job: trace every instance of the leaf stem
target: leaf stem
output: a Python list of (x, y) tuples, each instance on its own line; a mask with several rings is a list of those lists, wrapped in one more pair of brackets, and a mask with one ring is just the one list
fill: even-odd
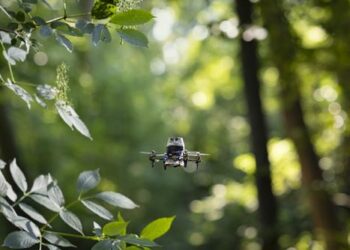
[[(14, 83), (16, 82), (14, 76), (12, 69), (12, 67), (8, 60), (7, 61), (6, 59), (7, 63), (9, 69), (11, 81)], [(1, 46), (3, 51), (6, 51), (6, 49), (3, 43), (3, 42), (0, 41)]]
[(27, 193), (24, 193), (22, 197), (15, 202), (12, 206), (14, 208), (15, 207), (22, 201), (29, 196), (28, 195)]
[(46, 21), (46, 24), (48, 24), (52, 23), (56, 21), (63, 20), (69, 18), (82, 17), (86, 16), (90, 16), (92, 14), (89, 12), (87, 13), (81, 13), (69, 15), (65, 15), (54, 18), (50, 20)]
[(60, 235), (66, 237), (76, 238), (83, 239), (91, 240), (95, 241), (99, 241), (101, 239), (97, 236), (86, 236), (75, 234), (66, 233), (62, 232), (48, 231), (44, 230), (43, 232), (52, 233)]

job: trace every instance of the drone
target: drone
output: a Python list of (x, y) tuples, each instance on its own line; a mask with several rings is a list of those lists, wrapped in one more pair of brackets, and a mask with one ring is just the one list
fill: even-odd
[(169, 137), (167, 143), (166, 148), (166, 152), (162, 154), (156, 153), (155, 151), (147, 152), (141, 152), (139, 153), (149, 155), (149, 159), (151, 162), (153, 168), (156, 162), (163, 162), (163, 167), (165, 171), (169, 167), (182, 167), (186, 168), (189, 161), (190, 162), (194, 162), (196, 165), (196, 169), (198, 170), (199, 165), (202, 156), (206, 156), (209, 154), (204, 154), (199, 152), (189, 151), (186, 150), (184, 141), (182, 137)]

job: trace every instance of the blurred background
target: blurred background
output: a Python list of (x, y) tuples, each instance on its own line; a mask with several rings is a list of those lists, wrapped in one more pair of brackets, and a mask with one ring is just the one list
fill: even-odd
[[(120, 43), (116, 35), (111, 43), (93, 47), (89, 38), (72, 38), (75, 51), (71, 54), (53, 40), (37, 37), (43, 45), (38, 52), (31, 53), (27, 61), (15, 67), (16, 78), (37, 84), (55, 84), (56, 67), (63, 62), (69, 67), (71, 101), (81, 118), (88, 126), (94, 140), (90, 141), (67, 127), (52, 108), (43, 109), (36, 104), (29, 112), (23, 102), (7, 90), (1, 88), (0, 123), (1, 156), (5, 161), (15, 157), (19, 159), (24, 170), (31, 179), (40, 174), (51, 173), (58, 181), (68, 200), (76, 198), (75, 181), (81, 171), (99, 168), (103, 179), (99, 189), (121, 192), (139, 204), (140, 208), (130, 211), (121, 211), (125, 218), (131, 221), (129, 231), (139, 232), (148, 222), (160, 217), (177, 215), (170, 232), (158, 241), (166, 250), (215, 249), (254, 249), (323, 250), (350, 249), (350, 124), (348, 118), (350, 111), (350, 1), (304, 0), (211, 0), (179, 1), (149, 0), (142, 3), (141, 8), (150, 9), (155, 17), (153, 22), (142, 27), (150, 40), (149, 49), (143, 49)], [(183, 136), (188, 149), (211, 154), (203, 162), (199, 170), (169, 169), (165, 172), (160, 166), (152, 169), (147, 157), (140, 155), (138, 151), (164, 151), (168, 136)], [(77, 207), (87, 228), (91, 228), (91, 214)], [(43, 7), (36, 11), (51, 18), (57, 16)], [(79, 249), (88, 249), (90, 242), (75, 242)], [(53, 7), (61, 9), (61, 1), (50, 0)], [(6, 221), (1, 220), (1, 231), (5, 230)], [(5, 62), (2, 58), (0, 71), (5, 70)]]

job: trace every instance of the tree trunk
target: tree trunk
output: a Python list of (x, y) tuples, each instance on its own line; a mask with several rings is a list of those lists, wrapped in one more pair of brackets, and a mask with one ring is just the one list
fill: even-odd
[[(260, 216), (260, 232), (263, 242), (262, 250), (274, 250), (278, 248), (277, 213), (277, 202), (272, 190), (270, 167), (270, 163), (268, 158), (267, 143), (267, 132), (264, 113), (260, 96), (260, 82), (258, 76), (259, 67), (257, 51), (257, 44), (256, 40), (247, 41), (240, 37), (241, 54), (241, 65), (244, 82), (244, 90), (251, 130), (251, 144), (252, 150), (255, 156), (256, 168), (255, 179), (257, 188), (259, 207), (258, 211)], [(239, 17), (240, 26), (243, 30), (252, 24), (252, 3), (247, 0), (236, 0), (236, 10)]]
[(315, 232), (325, 243), (327, 250), (345, 249), (346, 242), (343, 238), (337, 222), (334, 205), (332, 203), (329, 195), (323, 187), (322, 171), (319, 166), (319, 158), (314, 149), (308, 129), (304, 120), (299, 89), (299, 80), (297, 76), (294, 63), (296, 55), (295, 37), (292, 33), (279, 0), (263, 0), (260, 4), (262, 15), (267, 29), (269, 33), (269, 40), (271, 60), (279, 72), (280, 92), (280, 98), (282, 102), (282, 110), (287, 133), (293, 142), (297, 152), (301, 166), (302, 177), (302, 181), (310, 206), (315, 228)]

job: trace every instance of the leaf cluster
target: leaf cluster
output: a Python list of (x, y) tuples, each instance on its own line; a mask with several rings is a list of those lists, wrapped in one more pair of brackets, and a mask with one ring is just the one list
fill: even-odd
[[(97, 187), (101, 180), (99, 170), (89, 171), (85, 171), (80, 174), (77, 181), (77, 187), (78, 197), (75, 201), (67, 203), (62, 191), (58, 185), (57, 181), (52, 178), (50, 174), (46, 175), (41, 175), (36, 178), (30, 188), (24, 174), (14, 159), (9, 165), (9, 170), (13, 180), (19, 191), (18, 195), (14, 190), (15, 188), (6, 180), (3, 172), (7, 164), (0, 159), (0, 211), (9, 222), (18, 229), (12, 232), (7, 235), (2, 246), (14, 249), (23, 249), (38, 245), (41, 250), (43, 246), (51, 250), (64, 248), (75, 247), (70, 241), (65, 238), (69, 237), (90, 240), (98, 242), (91, 248), (94, 250), (105, 249), (129, 249), (127, 250), (157, 247), (159, 246), (154, 240), (165, 234), (170, 228), (173, 221), (174, 217), (164, 218), (157, 219), (149, 224), (141, 231), (140, 235), (128, 233), (127, 228), (129, 222), (124, 220), (120, 213), (116, 217), (104, 206), (107, 204), (113, 207), (117, 207), (125, 209), (133, 209), (139, 207), (132, 200), (122, 194), (116, 192), (108, 191), (87, 195), (88, 192)], [(79, 204), (100, 218), (108, 222), (102, 226), (95, 222), (93, 223), (91, 235), (85, 235), (82, 223), (78, 216), (70, 209)], [(69, 227), (79, 234), (58, 232), (54, 231), (53, 223), (58, 217)], [(53, 214), (50, 219), (46, 219), (36, 206), (50, 210)], [(19, 210), (24, 216), (19, 215)]]

